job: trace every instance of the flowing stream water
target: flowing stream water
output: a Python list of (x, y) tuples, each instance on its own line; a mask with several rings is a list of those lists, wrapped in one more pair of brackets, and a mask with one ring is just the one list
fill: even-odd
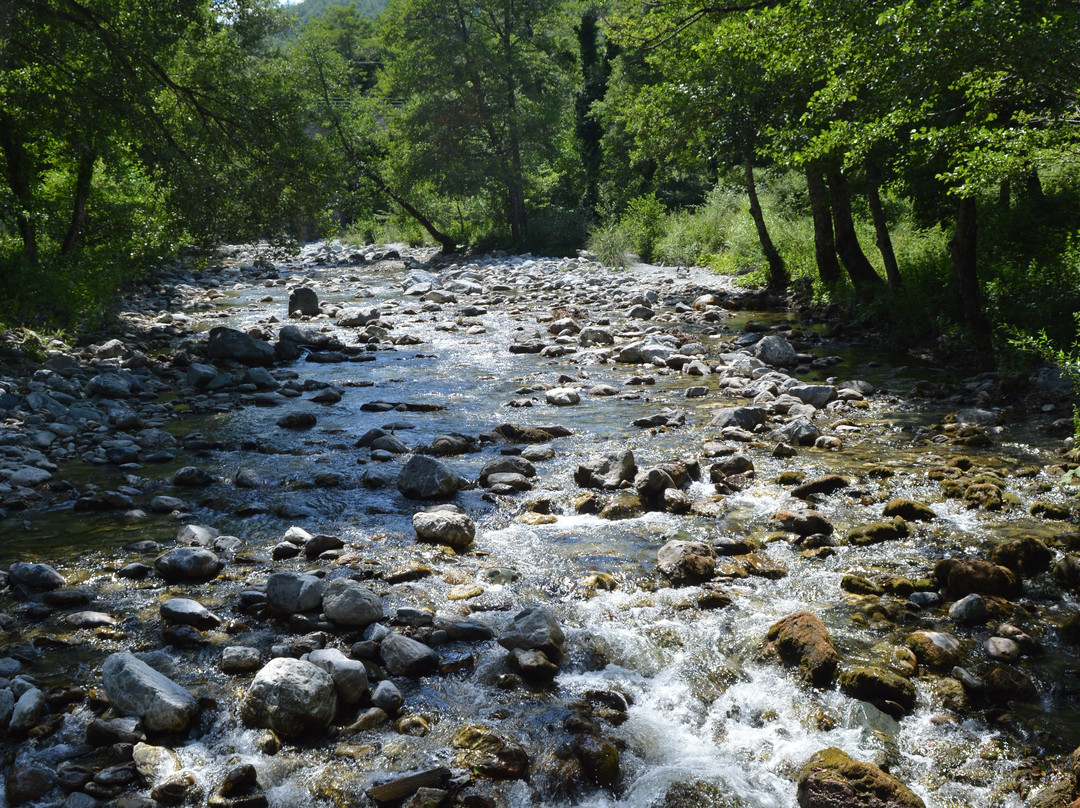
[[(1030, 581), (1010, 619), (1041, 640), (1046, 653), (1018, 664), (1039, 688), (1036, 701), (994, 710), (950, 710), (935, 674), (916, 677), (917, 707), (899, 721), (832, 688), (815, 690), (762, 651), (769, 626), (790, 613), (808, 609), (824, 619), (845, 665), (889, 661), (906, 634), (918, 628), (951, 631), (967, 645), (967, 666), (978, 666), (989, 627), (954, 626), (943, 607), (912, 610), (903, 597), (851, 595), (840, 587), (843, 576), (925, 579), (942, 556), (980, 556), (997, 540), (1029, 532), (1055, 541), (1070, 528), (1026, 515), (1033, 498), (1062, 499), (1045, 469), (1059, 445), (1028, 426), (1004, 424), (990, 449), (959, 448), (931, 440), (952, 405), (903, 396), (916, 382), (960, 381), (899, 356), (871, 363), (856, 347), (831, 345), (809, 328), (792, 338), (844, 361), (801, 378), (869, 379), (878, 389), (867, 407), (820, 413), (816, 422), (843, 440), (835, 452), (803, 447), (796, 458), (774, 458), (769, 440), (738, 445), (756, 469), (744, 489), (720, 498), (711, 516), (650, 512), (617, 521), (575, 512), (574, 469), (588, 457), (629, 447), (640, 467), (683, 457), (700, 457), (712, 408), (749, 402), (725, 397), (717, 376), (689, 377), (654, 367), (613, 363), (588, 350), (557, 357), (508, 353), (508, 346), (545, 327), (553, 308), (578, 308), (586, 320), (608, 317), (619, 327), (631, 296), (656, 291), (658, 319), (636, 323), (637, 330), (678, 328), (714, 362), (749, 320), (778, 325), (775, 314), (734, 312), (708, 323), (672, 310), (720, 280), (662, 272), (611, 274), (571, 262), (519, 260), (474, 267), (485, 292), (436, 308), (402, 295), (403, 265), (293, 267), (324, 301), (379, 306), (395, 334), (415, 334), (417, 343), (365, 354), (366, 361), (293, 364), (299, 376), (343, 390), (341, 402), (323, 407), (299, 396), (280, 407), (232, 407), (222, 395), (220, 412), (187, 414), (179, 405), (169, 431), (214, 447), (138, 473), (164, 481), (180, 465), (198, 464), (225, 482), (204, 493), (188, 519), (240, 538), (243, 548), (218, 581), (196, 589), (116, 580), (115, 568), (144, 556), (117, 549), (142, 538), (170, 543), (178, 525), (165, 516), (130, 521), (67, 510), (7, 519), (2, 560), (46, 560), (125, 616), (118, 630), (56, 648), (41, 641), (35, 671), (46, 685), (90, 681), (105, 652), (133, 648), (149, 652), (186, 687), (217, 702), (195, 735), (174, 748), (209, 789), (237, 759), (254, 763), (271, 805), (361, 804), (363, 788), (389, 774), (456, 764), (449, 740), (463, 723), (481, 723), (526, 746), (534, 766), (529, 780), (495, 784), (494, 799), (505, 805), (674, 806), (683, 804), (780, 808), (795, 806), (797, 771), (816, 751), (832, 746), (885, 767), (934, 808), (1017, 808), (1026, 803), (1017, 787), (1033, 757), (1065, 753), (1080, 744), (1075, 693), (1076, 651), (1058, 638), (1056, 627), (1077, 611), (1075, 598), (1043, 580)], [(505, 688), (505, 651), (492, 641), (439, 649), (461, 660), (459, 671), (400, 682), (407, 714), (423, 717), (423, 731), (402, 734), (391, 724), (351, 738), (289, 746), (272, 757), (256, 749), (257, 731), (243, 727), (232, 708), (244, 683), (217, 671), (220, 646), (238, 642), (265, 647), (283, 637), (282, 625), (247, 620), (195, 650), (156, 650), (153, 627), (160, 600), (181, 592), (226, 615), (242, 589), (276, 569), (318, 569), (320, 561), (269, 562), (268, 552), (290, 524), (341, 537), (384, 598), (388, 615), (406, 605), (485, 620), (499, 631), (521, 607), (538, 602), (553, 606), (567, 631), (567, 655), (552, 686)], [(479, 524), (474, 551), (460, 554), (415, 542), (410, 504), (392, 486), (401, 458), (379, 462), (354, 444), (369, 429), (388, 426), (411, 447), (451, 432), (479, 435), (504, 422), (564, 425), (573, 435), (553, 440), (554, 458), (539, 462), (535, 490), (508, 497), (464, 490), (454, 501)], [(869, 547), (839, 546), (819, 557), (777, 538), (772, 514), (795, 505), (777, 476), (792, 469), (812, 478), (840, 472), (854, 484), (815, 505), (839, 530), (879, 520), (884, 503), (898, 495), (929, 503), (938, 517), (903, 539)], [(604, 731), (619, 744), (621, 776), (615, 789), (560, 784), (557, 762), (570, 703), (596, 691), (621, 693), (629, 705), (625, 722)], [(760, 564), (750, 575), (731, 564), (709, 585), (671, 587), (656, 570), (656, 550), (672, 538), (757, 540)], [(945, 497), (927, 471), (962, 453), (1000, 474), (1020, 502), (1006, 511), (984, 512)], [(287, 286), (226, 277), (216, 311), (201, 312), (203, 326), (265, 327), (272, 314), (283, 320)], [(578, 406), (550, 407), (539, 384), (616, 385), (623, 395), (582, 398)], [(642, 429), (630, 422), (674, 406), (687, 414), (683, 428)], [(471, 480), (502, 446), (445, 460)], [(317, 427), (300, 433), (274, 426), (288, 410), (316, 412)], [(76, 746), (34, 743), (18, 754), (59, 762)], [(240, 469), (256, 469), (276, 483), (253, 491), (229, 485)], [(437, 405), (433, 412), (370, 412), (372, 400)], [(523, 523), (524, 504), (549, 498), (549, 523)], [(389, 585), (382, 573), (413, 564), (432, 574)], [(89, 467), (69, 472), (108, 487), (121, 472)], [(726, 608), (701, 608), (702, 596), (719, 585), (732, 599)], [(256, 498), (266, 512), (237, 517), (235, 508)], [(704, 499), (715, 495), (707, 474), (689, 492)], [(48, 620), (19, 641), (56, 634)], [(340, 475), (335, 487), (311, 484), (322, 472)], [(316, 321), (350, 342), (355, 331)], [(706, 385), (708, 396), (685, 398), (689, 385)], [(673, 786), (698, 788), (680, 803)], [(282, 506), (311, 516), (280, 517)], [(523, 397), (534, 406), (510, 408), (508, 402)]]

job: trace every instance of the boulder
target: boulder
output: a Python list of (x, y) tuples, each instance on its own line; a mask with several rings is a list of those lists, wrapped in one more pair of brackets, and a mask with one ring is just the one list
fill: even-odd
[(580, 403), (580, 394), (576, 389), (568, 387), (556, 388), (546, 391), (545, 396), (546, 402), (553, 406), (572, 406)]
[(802, 536), (819, 535), (831, 535), (834, 530), (833, 524), (821, 513), (815, 510), (799, 510), (797, 511), (781, 511), (773, 514), (771, 518), (780, 524), (783, 530)]
[(929, 521), (937, 518), (935, 512), (926, 504), (908, 499), (900, 498), (894, 498), (887, 503), (883, 510), (883, 515), (887, 518), (899, 517), (907, 521)]
[(841, 750), (835, 747), (819, 751), (802, 769), (798, 777), (797, 798), (799, 808), (926, 808), (923, 800), (902, 783), (873, 764), (854, 760)]
[(171, 598), (160, 605), (160, 613), (163, 619), (177, 624), (188, 625), (200, 630), (206, 630), (218, 627), (222, 622), (221, 618), (211, 612), (196, 600), (185, 598)]
[(1010, 600), (1020, 594), (1020, 582), (1014, 571), (988, 561), (950, 558), (938, 561), (934, 568), (934, 578), (956, 598), (973, 593), (1003, 597)]
[(267, 582), (266, 592), (267, 604), (275, 613), (286, 616), (318, 610), (323, 602), (323, 581), (319, 577), (291, 572), (278, 572), (271, 575)]
[(1042, 540), (1035, 536), (1025, 536), (1001, 543), (991, 550), (988, 561), (1009, 569), (1022, 578), (1030, 578), (1047, 571), (1050, 567), (1054, 557), (1053, 553)]
[(358, 582), (348, 578), (337, 578), (325, 585), (323, 596), (323, 611), (329, 620), (340, 626), (352, 628), (363, 628), (382, 619), (384, 615), (382, 602), (378, 595)]
[(984, 599), (978, 593), (971, 593), (952, 604), (949, 609), (949, 617), (954, 621), (963, 625), (976, 625), (986, 622), (988, 615), (988, 608)]
[(41, 690), (35, 687), (31, 687), (21, 694), (13, 704), (10, 718), (8, 722), (8, 731), (13, 734), (27, 733), (37, 725), (46, 707), (46, 696)]
[(423, 676), (434, 672), (438, 666), (438, 657), (433, 649), (423, 643), (400, 634), (392, 633), (383, 639), (379, 647), (380, 658), (388, 673), (393, 676)]
[(320, 667), (310, 661), (281, 657), (272, 660), (258, 672), (243, 697), (240, 706), (242, 721), (250, 726), (270, 729), (287, 739), (327, 730), (337, 712), (337, 696), (332, 676)]
[(288, 302), (288, 313), (290, 316), (297, 314), (310, 317), (318, 315), (320, 311), (317, 293), (312, 288), (300, 286), (291, 290)]
[(438, 499), (452, 497), (464, 486), (465, 482), (461, 477), (438, 460), (425, 455), (413, 455), (403, 466), (398, 476), (397, 488), (408, 499)]
[(769, 433), (771, 440), (793, 446), (812, 446), (822, 436), (821, 429), (805, 418), (797, 418)]
[(526, 650), (540, 650), (553, 662), (558, 663), (562, 658), (565, 635), (553, 612), (543, 605), (532, 605), (524, 609), (515, 616), (511, 624), (498, 639), (499, 644), (508, 650), (519, 648)]
[(795, 350), (786, 339), (778, 335), (769, 335), (760, 339), (753, 347), (753, 355), (762, 362), (773, 367), (791, 367), (797, 364), (798, 360)]
[(172, 478), (172, 484), (176, 486), (187, 487), (206, 487), (215, 483), (217, 479), (208, 472), (203, 469), (193, 466), (186, 466), (176, 471)]
[(816, 408), (822, 408), (837, 399), (837, 389), (831, 385), (813, 384), (809, 385), (795, 385), (788, 388), (784, 391), (787, 395), (791, 395), (803, 402)]
[(56, 590), (66, 584), (63, 576), (50, 566), (42, 563), (22, 562), (14, 562), (9, 569), (10, 579), (15, 583), (28, 588), (46, 591)]
[(657, 553), (658, 569), (675, 584), (694, 584), (709, 580), (715, 575), (716, 554), (711, 545), (704, 542), (673, 540), (666, 543)]
[(457, 731), (450, 742), (451, 747), (458, 750), (457, 764), (463, 768), (494, 779), (522, 779), (527, 777), (529, 769), (529, 757), (524, 748), (516, 742), (485, 727), (477, 725), (466, 725)]
[(39, 801), (55, 788), (58, 782), (58, 777), (54, 769), (47, 766), (35, 764), (15, 764), (8, 770), (5, 781), (7, 804), (13, 807)]
[(198, 704), (188, 691), (129, 652), (117, 652), (109, 656), (102, 665), (103, 686), (113, 709), (120, 714), (138, 717), (148, 732), (184, 732), (198, 711)]
[(633, 482), (637, 469), (633, 454), (629, 449), (618, 452), (613, 452), (598, 458), (593, 458), (579, 465), (574, 474), (575, 483), (586, 488), (617, 489)]
[(916, 692), (911, 681), (893, 672), (879, 667), (868, 666), (849, 669), (842, 672), (838, 678), (838, 683), (842, 691), (853, 698), (869, 702), (895, 718), (908, 713), (915, 708)]
[(326, 671), (333, 680), (339, 701), (347, 706), (354, 706), (360, 702), (368, 690), (368, 678), (366, 668), (362, 662), (351, 659), (339, 650), (326, 648), (310, 651), (304, 658)]
[(537, 472), (534, 464), (524, 457), (511, 455), (509, 456), (500, 456), (485, 463), (480, 472), (478, 479), (481, 485), (486, 485), (488, 478), (494, 474), (513, 473), (528, 478), (535, 477)]
[(725, 407), (714, 410), (708, 426), (713, 428), (722, 429), (730, 427), (734, 427), (751, 432), (758, 426), (765, 423), (768, 414), (766, 409), (762, 407), (750, 407)]
[(378, 320), (381, 316), (380, 310), (376, 307), (349, 307), (341, 310), (338, 314), (337, 320), (338, 324), (344, 327), (363, 327)]
[(846, 543), (855, 546), (868, 546), (907, 537), (909, 533), (908, 525), (901, 516), (896, 516), (890, 520), (873, 523), (852, 528), (847, 534)]
[(267, 342), (255, 338), (239, 330), (226, 327), (214, 327), (209, 333), (206, 353), (212, 359), (230, 360), (247, 366), (263, 366), (272, 364), (275, 360), (274, 348)]
[(223, 569), (224, 563), (215, 553), (205, 548), (191, 547), (177, 547), (167, 551), (155, 559), (154, 566), (159, 576), (168, 583), (191, 582), (205, 582), (217, 577), (218, 573)]
[(818, 687), (827, 687), (833, 682), (839, 662), (839, 658), (827, 629), (821, 619), (806, 610), (792, 614), (778, 621), (771, 626), (766, 636), (769, 645), (785, 663), (798, 666), (801, 675), (811, 684)]
[(472, 546), (476, 531), (474, 519), (463, 513), (438, 508), (431, 510), (418, 512), (413, 515), (412, 524), (420, 541), (447, 545), (456, 551), (463, 551)]
[(801, 484), (792, 489), (790, 495), (798, 499), (806, 499), (813, 495), (827, 495), (849, 486), (849, 481), (840, 475), (830, 474), (809, 481)]
[(914, 653), (919, 664), (936, 671), (950, 671), (959, 664), (963, 655), (963, 648), (959, 640), (953, 635), (945, 632), (925, 630), (918, 630), (906, 636), (905, 643)]

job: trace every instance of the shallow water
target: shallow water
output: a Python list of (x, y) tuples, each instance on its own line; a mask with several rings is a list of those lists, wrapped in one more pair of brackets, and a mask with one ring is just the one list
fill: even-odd
[[(835, 690), (814, 691), (760, 653), (768, 626), (791, 612), (809, 608), (825, 620), (845, 662), (873, 661), (914, 628), (939, 628), (964, 638), (978, 662), (977, 644), (990, 630), (953, 627), (942, 610), (906, 613), (899, 598), (861, 599), (840, 590), (843, 575), (925, 578), (942, 555), (982, 552), (992, 540), (1024, 530), (1054, 537), (1067, 527), (1024, 516), (1035, 494), (1026, 480), (1007, 478), (1023, 505), (1003, 515), (973, 511), (944, 498), (925, 470), (945, 458), (964, 453), (987, 467), (1045, 466), (1056, 446), (1029, 428), (1007, 426), (992, 450), (962, 450), (923, 439), (949, 409), (881, 394), (866, 409), (819, 416), (820, 425), (851, 419), (840, 452), (803, 449), (794, 460), (772, 459), (770, 442), (739, 446), (755, 463), (756, 476), (745, 491), (725, 497), (723, 514), (709, 518), (654, 513), (618, 522), (573, 513), (573, 470), (587, 456), (627, 446), (640, 466), (701, 453), (711, 406), (747, 403), (721, 397), (714, 377), (690, 378), (646, 368), (590, 361), (587, 353), (555, 359), (506, 352), (515, 337), (545, 328), (534, 319), (564, 299), (560, 286), (601, 289), (552, 266), (484, 269), (485, 276), (513, 287), (464, 324), (482, 323), (484, 334), (439, 330), (455, 307), (432, 313), (400, 294), (401, 267), (302, 269), (327, 301), (350, 301), (359, 276), (375, 295), (352, 303), (387, 307), (395, 334), (414, 333), (422, 344), (375, 352), (373, 361), (292, 365), (301, 378), (342, 386), (342, 402), (322, 407), (302, 397), (276, 408), (247, 407), (211, 415), (180, 415), (170, 430), (223, 443), (228, 448), (138, 472), (148, 480), (165, 481), (177, 466), (193, 462), (225, 480), (206, 493), (191, 520), (241, 538), (245, 555), (265, 554), (293, 521), (272, 515), (281, 504), (308, 505), (318, 515), (295, 521), (310, 532), (339, 535), (373, 570), (427, 563), (435, 574), (416, 582), (378, 586), (391, 615), (399, 605), (421, 605), (444, 614), (472, 614), (500, 629), (523, 606), (540, 600), (556, 608), (567, 628), (567, 658), (552, 689), (500, 690), (505, 653), (493, 642), (447, 649), (472, 652), (471, 671), (401, 683), (408, 713), (426, 716), (432, 728), (424, 738), (399, 735), (390, 726), (350, 740), (372, 747), (357, 759), (334, 755), (335, 741), (264, 756), (230, 709), (217, 710), (202, 735), (177, 750), (210, 791), (231, 757), (255, 763), (272, 805), (310, 804), (328, 780), (355, 796), (379, 775), (454, 763), (447, 741), (463, 723), (482, 722), (526, 745), (535, 763), (570, 736), (560, 728), (573, 698), (589, 690), (615, 690), (631, 700), (627, 723), (604, 734), (625, 741), (619, 790), (545, 791), (543, 777), (495, 788), (506, 804), (652, 807), (674, 783), (709, 782), (745, 808), (792, 808), (797, 770), (818, 750), (837, 745), (856, 758), (884, 763), (933, 808), (1018, 806), (1017, 769), (1030, 754), (1061, 753), (1080, 744), (1080, 723), (1071, 682), (1080, 664), (1074, 650), (1059, 643), (1052, 626), (1078, 610), (1072, 596), (1029, 585), (1027, 630), (1040, 634), (1048, 654), (1020, 665), (1040, 686), (1041, 702), (1014, 710), (1011, 721), (994, 723), (985, 712), (958, 717), (944, 708), (931, 678), (918, 679), (919, 707), (899, 723)], [(117, 549), (140, 538), (170, 543), (178, 525), (165, 516), (118, 524), (115, 516), (63, 512), (7, 518), (1, 560), (42, 559), (127, 611), (125, 634), (77, 637), (62, 651), (43, 646), (35, 667), (46, 682), (86, 681), (97, 658), (135, 643), (150, 648), (157, 605), (167, 595), (185, 593), (226, 614), (238, 589), (277, 570), (319, 566), (301, 562), (232, 564), (218, 583), (197, 588), (116, 582), (111, 571), (138, 558)], [(410, 505), (394, 489), (357, 486), (361, 474), (382, 468), (391, 479), (401, 459), (375, 463), (353, 445), (368, 429), (396, 423), (396, 434), (412, 447), (449, 431), (475, 435), (504, 423), (562, 423), (575, 433), (553, 442), (557, 458), (539, 463), (536, 490), (510, 498), (465, 491), (456, 500), (480, 525), (474, 553), (456, 556), (413, 542)], [(810, 478), (829, 473), (847, 474), (855, 484), (817, 505), (839, 530), (877, 520), (887, 499), (900, 495), (929, 502), (939, 518), (900, 541), (865, 548), (841, 547), (824, 560), (803, 557), (785, 541), (768, 541), (759, 553), (787, 573), (777, 580), (753, 576), (720, 581), (734, 603), (708, 612), (696, 607), (697, 587), (671, 589), (655, 572), (656, 550), (671, 538), (771, 537), (770, 515), (795, 503), (774, 478), (793, 467)], [(279, 628), (241, 620), (235, 631), (169, 662), (178, 681), (229, 706), (242, 682), (217, 674), (218, 644), (269, 645)], [(865, 379), (896, 392), (941, 374), (908, 358), (873, 355), (874, 365), (859, 364), (859, 350), (825, 343), (816, 352), (844, 356), (844, 363), (814, 375)], [(205, 324), (244, 327), (283, 315), (287, 290), (243, 284)], [(583, 397), (579, 406), (557, 409), (521, 389), (539, 382), (555, 385), (560, 375), (618, 386), (635, 399)], [(747, 319), (776, 322), (764, 313), (739, 313), (708, 335), (697, 323), (677, 323), (714, 355)], [(687, 427), (644, 431), (629, 422), (669, 407), (686, 411)], [(558, 520), (547, 526), (515, 522), (524, 501), (550, 496)], [(428, 413), (364, 412), (362, 404), (382, 400), (443, 405), (446, 409)], [(262, 470), (278, 481), (270, 488), (243, 491), (229, 484), (241, 467)], [(318, 427), (295, 434), (274, 426), (284, 412), (316, 411)], [(445, 461), (472, 479), (499, 447)], [(121, 473), (94, 468), (71, 471), (106, 487), (123, 482)], [(510, 567), (520, 576), (508, 584), (486, 584), (481, 573), (491, 567)], [(234, 506), (257, 497), (271, 513), (244, 518), (233, 515)], [(340, 488), (311, 488), (311, 478), (324, 470), (344, 475)], [(661, 291), (661, 304), (690, 293), (691, 282), (678, 279)], [(452, 588), (478, 582), (483, 593), (464, 600), (450, 599)], [(657, 286), (663, 277), (620, 277), (618, 286)], [(613, 575), (615, 590), (598, 589), (588, 577), (597, 572)], [(882, 463), (895, 473), (890, 479), (869, 478), (864, 471)], [(685, 399), (687, 385), (710, 386), (704, 399)], [(535, 397), (531, 408), (508, 409), (508, 400)], [(654, 375), (654, 385), (628, 386), (630, 377)], [(19, 754), (56, 755), (43, 746)], [(712, 487), (698, 482), (692, 492), (705, 496)], [(338, 329), (348, 344), (355, 330)]]

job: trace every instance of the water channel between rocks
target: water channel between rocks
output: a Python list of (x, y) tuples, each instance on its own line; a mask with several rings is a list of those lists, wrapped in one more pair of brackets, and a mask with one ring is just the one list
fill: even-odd
[[(32, 626), (19, 617), (27, 603), (8, 600), (17, 625), (6, 636), (8, 646), (35, 649), (26, 666), (41, 686), (93, 685), (105, 654), (120, 650), (149, 651), (155, 664), (208, 703), (198, 731), (173, 747), (207, 792), (237, 760), (254, 763), (271, 806), (363, 804), (364, 789), (389, 775), (447, 766), (464, 775), (451, 741), (462, 725), (481, 724), (523, 745), (532, 763), (528, 780), (497, 781), (489, 790), (499, 805), (793, 807), (799, 768), (826, 746), (881, 765), (934, 808), (1020, 806), (1025, 761), (1080, 746), (1080, 717), (1074, 700), (1077, 654), (1057, 630), (1077, 609), (1075, 598), (1041, 573), (1014, 603), (1000, 602), (990, 623), (968, 627), (950, 621), (947, 602), (918, 609), (904, 593), (852, 594), (840, 585), (851, 574), (882, 584), (931, 578), (936, 561), (947, 556), (982, 558), (995, 543), (1032, 534), (1059, 548), (1072, 526), (1028, 516), (1033, 500), (1061, 501), (1050, 466), (1060, 445), (1029, 425), (990, 427), (991, 448), (953, 445), (958, 431), (940, 427), (948, 413), (978, 404), (973, 381), (963, 402), (906, 396), (917, 383), (930, 390), (962, 381), (898, 356), (871, 363), (853, 346), (831, 345), (811, 329), (782, 330), (787, 316), (689, 305), (708, 290), (731, 294), (730, 280), (654, 268), (616, 274), (585, 263), (516, 259), (441, 270), (443, 285), (457, 278), (456, 301), (432, 305), (402, 292), (407, 269), (399, 260), (363, 266), (285, 265), (269, 271), (226, 271), (213, 307), (188, 311), (200, 327), (261, 328), (271, 337), (284, 322), (289, 289), (303, 281), (325, 305), (378, 307), (388, 337), (415, 336), (338, 363), (298, 361), (277, 366), (315, 384), (277, 407), (237, 406), (235, 397), (175, 399), (168, 430), (188, 445), (171, 464), (145, 465), (133, 473), (165, 484), (180, 466), (197, 465), (219, 481), (195, 493), (160, 488), (191, 503), (182, 520), (162, 515), (132, 520), (64, 508), (4, 519), (2, 561), (45, 561), (95, 596), (96, 607), (123, 619), (110, 631), (64, 633), (53, 615)], [(269, 553), (291, 525), (344, 540), (347, 566), (383, 597), (387, 616), (409, 606), (488, 622), (498, 635), (520, 609), (538, 602), (553, 608), (566, 631), (566, 656), (552, 685), (524, 686), (507, 676), (506, 651), (493, 640), (439, 647), (447, 673), (396, 680), (405, 698), (402, 714), (419, 718), (403, 732), (392, 723), (345, 738), (316, 739), (267, 756), (237, 716), (236, 702), (251, 677), (224, 675), (218, 661), (224, 645), (251, 645), (264, 654), (294, 631), (282, 622), (246, 618), (236, 605), (239, 593), (278, 570), (342, 572), (334, 558), (271, 560)], [(987, 662), (982, 646), (999, 623), (1011, 622), (1040, 641), (1045, 653), (1015, 663), (1036, 685), (1037, 697), (992, 708), (956, 708), (949, 671), (916, 675), (917, 706), (897, 720), (833, 687), (815, 689), (763, 650), (770, 625), (803, 609), (824, 619), (845, 667), (895, 664), (907, 635), (917, 629), (951, 632), (965, 647), (961, 664), (974, 671)], [(372, 428), (386, 428), (412, 448), (449, 433), (482, 436), (503, 423), (564, 426), (572, 434), (551, 440), (552, 459), (538, 460), (532, 490), (509, 495), (464, 489), (452, 501), (477, 521), (475, 545), (461, 554), (417, 542), (411, 515), (428, 504), (406, 500), (393, 484), (406, 455), (387, 457), (355, 445)], [(819, 357), (842, 356), (796, 373), (806, 383), (866, 379), (877, 389), (865, 401), (818, 410), (811, 421), (838, 441), (831, 450), (800, 446), (795, 457), (775, 458), (768, 428), (741, 442), (708, 425), (716, 408), (751, 404), (725, 391), (722, 357), (752, 319)], [(687, 458), (701, 462), (702, 476), (686, 488), (688, 499), (712, 504), (687, 513), (638, 510), (619, 520), (581, 512), (575, 471), (584, 460), (630, 448), (639, 469)], [(840, 541), (819, 553), (791, 541), (772, 515), (804, 507), (777, 478), (795, 470), (809, 480), (840, 473), (851, 485), (811, 501), (843, 537), (855, 526), (881, 521), (884, 504), (897, 496), (930, 504), (935, 518), (910, 524), (910, 536), (864, 547)], [(116, 568), (155, 557), (119, 549), (146, 538), (172, 547), (179, 524), (205, 524), (241, 541), (217, 581), (195, 585), (117, 579)], [(614, 692), (630, 704), (623, 722), (602, 728), (619, 749), (620, 776), (614, 787), (563, 783), (572, 704)], [(710, 582), (673, 587), (657, 568), (657, 549), (677, 538), (719, 544), (752, 539), (754, 556), (717, 557), (718, 576)], [(611, 362), (612, 351), (652, 330), (699, 344), (701, 361), (722, 371), (694, 377), (665, 367)], [(232, 622), (229, 632), (211, 631), (192, 649), (160, 645), (158, 606), (169, 596), (193, 597)], [(961, 455), (1000, 478), (1012, 507), (986, 511), (942, 495), (940, 468)], [(608, 318), (617, 345), (584, 348), (568, 333), (566, 355), (509, 353), (538, 334), (546, 345), (559, 344), (547, 326), (567, 316), (586, 326)], [(753, 465), (720, 495), (710, 480), (706, 441), (728, 444)], [(79, 747), (60, 731), (10, 748), (20, 760), (58, 764)], [(501, 441), (442, 461), (469, 481), (511, 444)], [(123, 470), (89, 464), (66, 469), (67, 478), (109, 488), (124, 484)], [(685, 424), (647, 428), (630, 424), (670, 408), (685, 413)], [(558, 407), (546, 403), (546, 388), (579, 388), (581, 403)], [(323, 317), (310, 322), (352, 345), (359, 330)], [(279, 428), (278, 420), (292, 412), (314, 413), (317, 425), (302, 431)], [(310, 397), (326, 384), (343, 394), (337, 403), (313, 404)], [(637, 299), (657, 312), (648, 321), (625, 316)], [(233, 484), (241, 470), (269, 484), (245, 489)], [(613, 396), (588, 395), (600, 384), (618, 388)], [(372, 401), (411, 405), (372, 412)], [(718, 590), (731, 597), (728, 606), (709, 600)], [(600, 506), (618, 496), (599, 491)]]

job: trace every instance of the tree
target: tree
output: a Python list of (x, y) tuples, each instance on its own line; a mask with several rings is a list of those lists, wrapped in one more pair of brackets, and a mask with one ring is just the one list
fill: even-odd
[(574, 64), (562, 37), (569, 32), (558, 0), (399, 0), (381, 16), (390, 58), (382, 78), (385, 97), (400, 101), (400, 111), (388, 120), (403, 183), (429, 185), (437, 195), (455, 199), (472, 196), (484, 199), (506, 224), (510, 242), (519, 249), (527, 239), (529, 201), (552, 171), (571, 131), (568, 75)]
[(765, 72), (754, 53), (754, 18), (742, 9), (697, 9), (685, 3), (653, 4), (643, 16), (628, 14), (613, 21), (613, 36), (629, 49), (623, 60), (639, 60), (644, 64), (633, 73), (637, 81), (627, 83), (604, 104), (609, 113), (619, 117), (634, 135), (638, 154), (655, 158), (687, 156), (741, 168), (750, 212), (768, 268), (769, 287), (779, 290), (786, 288), (789, 278), (785, 263), (772, 241), (758, 197), (754, 165), (761, 162), (769, 126), (781, 126), (787, 108), (781, 100), (791, 88), (785, 77)]

